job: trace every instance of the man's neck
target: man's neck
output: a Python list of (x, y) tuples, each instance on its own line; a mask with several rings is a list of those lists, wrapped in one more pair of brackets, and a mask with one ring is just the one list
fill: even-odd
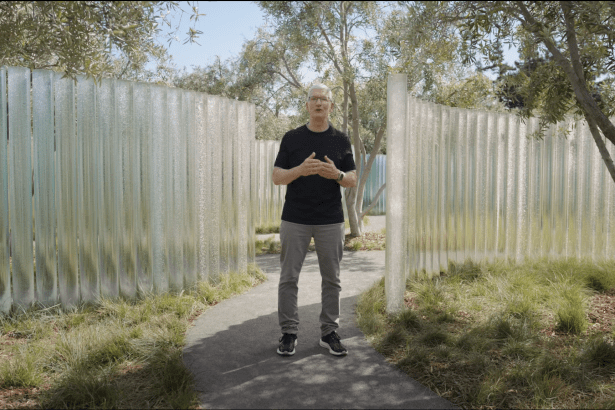
[(326, 131), (329, 127), (329, 123), (328, 120), (315, 120), (315, 121), (310, 119), (310, 120), (307, 125), (308, 129), (314, 132), (322, 132)]

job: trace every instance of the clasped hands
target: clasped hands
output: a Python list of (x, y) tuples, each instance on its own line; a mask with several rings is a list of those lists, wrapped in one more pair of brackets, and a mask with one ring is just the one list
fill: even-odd
[(315, 155), (314, 151), (300, 166), (302, 176), (316, 175), (317, 174), (325, 178), (330, 179), (337, 179), (339, 175), (339, 171), (336, 167), (333, 161), (326, 156), (324, 157), (326, 162), (321, 161), (317, 159), (314, 159)]

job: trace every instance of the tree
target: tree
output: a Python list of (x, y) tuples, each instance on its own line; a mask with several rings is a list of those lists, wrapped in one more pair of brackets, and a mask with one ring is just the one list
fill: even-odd
[[(490, 79), (481, 72), (491, 68), (463, 61), (463, 41), (456, 23), (450, 19), (443, 19), (442, 16), (450, 12), (450, 2), (419, 1), (417, 2), (404, 2), (392, 12), (384, 27), (383, 34), (388, 49), (395, 58), (392, 71), (405, 73), (408, 78), (408, 90), (414, 96), (420, 99), (450, 106), (464, 108), (477, 108), (489, 110), (503, 110), (504, 106), (498, 102), (497, 90)], [(503, 69), (511, 68), (503, 65)]]
[(585, 118), (607, 169), (615, 183), (615, 167), (602, 136), (615, 145), (615, 127), (609, 119), (615, 112), (615, 91), (613, 73), (615, 66), (615, 7), (612, 2), (601, 1), (591, 2), (536, 2), (522, 1), (506, 2), (469, 1), (452, 3), (449, 8), (443, 7), (441, 16), (444, 20), (457, 23), (464, 42), (464, 52), (466, 61), (474, 61), (477, 51), (495, 67), (501, 66), (503, 44), (512, 43), (519, 49), (521, 58), (533, 68), (519, 70), (508, 84), (514, 86), (514, 93), (522, 98), (523, 104), (519, 111), (524, 118), (537, 113), (541, 121), (541, 130), (562, 120), (571, 113)]
[[(165, 17), (179, 9), (183, 13), (177, 2), (148, 1), (0, 1), (0, 65), (26, 66), (31, 69), (48, 68), (64, 72), (66, 76), (73, 78), (79, 73), (98, 78), (105, 76), (116, 76), (121, 78), (138, 77), (151, 57), (168, 72), (168, 58), (165, 48), (154, 41), (160, 29), (160, 23), (171, 25)], [(191, 27), (186, 41), (194, 42), (200, 33)], [(191, 19), (195, 21), (201, 16), (193, 5)], [(172, 40), (178, 29), (168, 34)]]
[(173, 82), (174, 87), (192, 90), (209, 94), (223, 96), (227, 98), (254, 103), (256, 107), (256, 140), (273, 140), (278, 139), (291, 127), (292, 119), (283, 112), (288, 106), (288, 96), (275, 94), (270, 91), (272, 83), (268, 80), (261, 80), (264, 73), (256, 73), (258, 68), (254, 69), (254, 64), (249, 64), (244, 55), (247, 46), (244, 44), (244, 50), (240, 56), (222, 61), (218, 56), (212, 64), (202, 67), (193, 67), (192, 73), (182, 72), (177, 75)]
[[(367, 31), (378, 32), (382, 16), (381, 4), (374, 2), (346, 1), (326, 2), (322, 1), (314, 2), (300, 1), (284, 2), (262, 1), (258, 3), (273, 21), (274, 35), (283, 34), (288, 48), (304, 50), (317, 72), (322, 73), (322, 79), (339, 79), (342, 98), (341, 104), (338, 103), (342, 119), (342, 130), (350, 134), (357, 158), (357, 174), (361, 176), (357, 187), (346, 189), (346, 200), (351, 231), (351, 236), (360, 236), (362, 232), (362, 196), (373, 161), (380, 148), (386, 126), (384, 112), (379, 112), (382, 117), (379, 122), (369, 162), (365, 163), (366, 151), (361, 136), (361, 103), (358, 97), (358, 88), (362, 80), (375, 73), (367, 71), (374, 67), (388, 67), (388, 65), (376, 62), (386, 58), (383, 48), (368, 38), (360, 38), (361, 34)], [(386, 88), (384, 81), (380, 88)], [(278, 53), (278, 61), (283, 60)], [(380, 73), (379, 78), (387, 77)]]

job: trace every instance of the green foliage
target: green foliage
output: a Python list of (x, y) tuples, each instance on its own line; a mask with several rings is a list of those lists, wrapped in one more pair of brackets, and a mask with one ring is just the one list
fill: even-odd
[[(548, 126), (566, 120), (566, 116), (572, 114), (588, 121), (594, 138), (601, 152), (603, 160), (615, 182), (615, 171), (611, 158), (601, 140), (600, 131), (611, 143), (615, 144), (615, 127), (609, 119), (615, 114), (615, 92), (613, 70), (615, 59), (613, 48), (615, 41), (615, 16), (611, 3), (606, 1), (584, 2), (497, 2), (466, 1), (453, 3), (440, 14), (441, 18), (456, 23), (463, 41), (461, 49), (466, 62), (476, 62), (476, 54), (481, 55), (486, 66), (499, 71), (499, 92), (508, 107), (517, 108), (521, 117), (539, 116), (541, 125), (535, 136), (541, 138)], [(519, 51), (521, 62), (516, 64), (516, 69), (503, 64), (503, 46), (513, 43)]]
[(594, 338), (589, 344), (589, 345), (582, 355), (582, 360), (588, 363), (593, 368), (605, 374), (615, 374), (615, 347), (612, 342), (608, 342), (602, 338)]
[(418, 314), (414, 311), (410, 309), (403, 309), (395, 318), (395, 322), (399, 324), (403, 328), (409, 331), (417, 330), (421, 329), (422, 325)]
[[(85, 306), (73, 312), (65, 312), (58, 308), (26, 312), (1, 317), (3, 329), (20, 329), (34, 325), (38, 329), (24, 345), (2, 350), (3, 360), (0, 364), (0, 388), (19, 387), (40, 387), (44, 383), (49, 385), (41, 389), (40, 404), (42, 408), (131, 408), (154, 407), (188, 408), (196, 406), (198, 399), (194, 387), (193, 375), (183, 365), (182, 352), (189, 321), (209, 306), (235, 294), (240, 293), (265, 280), (266, 276), (254, 265), (249, 265), (247, 272), (222, 275), (207, 282), (201, 282), (193, 289), (177, 294), (145, 295), (139, 300), (103, 300), (98, 306)], [(14, 337), (16, 333), (11, 330), (7, 334)]]
[[(407, 281), (406, 290), (412, 297), (412, 309), (407, 308), (394, 315), (387, 315), (383, 309), (385, 305), (384, 285), (381, 281), (363, 294), (357, 307), (358, 323), (374, 347), (401, 370), (458, 406), (464, 408), (502, 407), (511, 408), (576, 408), (584, 406), (606, 409), (613, 401), (613, 375), (615, 371), (615, 350), (612, 331), (579, 332), (573, 335), (560, 332), (553, 334), (553, 317), (563, 308), (576, 306), (584, 315), (584, 299), (588, 278), (599, 272), (611, 272), (612, 263), (573, 259), (556, 261), (545, 259), (516, 264), (510, 261), (476, 264), (471, 261), (459, 264), (451, 264), (449, 274), (435, 281), (427, 278)], [(451, 316), (454, 320), (442, 320), (442, 316)]]
[(40, 366), (37, 362), (37, 354), (41, 353), (40, 351), (36, 352), (29, 352), (21, 349), (13, 360), (4, 360), (0, 367), (0, 388), (7, 388), (36, 387), (43, 381), (40, 370)]
[(583, 304), (583, 299), (578, 288), (572, 287), (571, 289), (567, 289), (562, 295), (564, 300), (561, 307), (556, 311), (557, 319), (557, 329), (566, 332), (574, 334), (579, 334), (586, 330), (588, 325), (585, 310)]
[[(166, 18), (169, 13), (179, 10), (183, 13), (177, 1), (148, 1), (128, 2), (98, 1), (94, 2), (78, 1), (1, 1), (0, 6), (0, 65), (25, 66), (31, 68), (51, 68), (72, 77), (78, 74), (84, 74), (98, 78), (105, 76), (135, 79), (164, 81), (169, 77), (168, 56), (164, 47), (156, 43), (154, 39), (160, 30), (160, 23), (170, 24)], [(151, 59), (155, 60), (160, 69), (156, 73), (145, 71), (144, 66)], [(188, 34), (188, 41), (194, 42), (200, 32), (191, 28)], [(192, 6), (192, 20), (200, 16), (196, 6)], [(170, 34), (170, 39), (175, 36), (177, 29)]]

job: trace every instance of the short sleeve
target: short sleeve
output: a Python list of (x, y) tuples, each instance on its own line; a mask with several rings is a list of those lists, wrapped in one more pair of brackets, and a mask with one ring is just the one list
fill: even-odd
[(347, 141), (347, 145), (342, 160), (341, 171), (345, 172), (349, 172), (357, 169), (354, 161), (354, 157), (352, 151), (349, 138), (345, 140)]
[(287, 139), (283, 138), (281, 142), (280, 147), (273, 167), (278, 167), (284, 169), (290, 169), (289, 158), (289, 154), (287, 144)]

